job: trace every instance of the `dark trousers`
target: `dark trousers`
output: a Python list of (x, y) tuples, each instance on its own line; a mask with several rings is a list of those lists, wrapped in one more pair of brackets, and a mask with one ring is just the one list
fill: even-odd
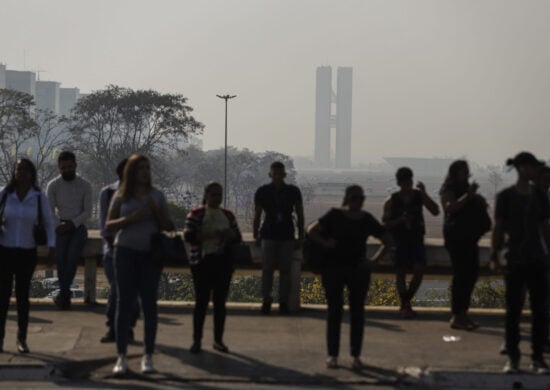
[[(115, 327), (115, 322), (117, 302), (117, 289), (115, 276), (113, 250), (110, 250), (104, 253), (103, 260), (104, 271), (110, 286), (110, 289), (106, 307), (106, 312), (107, 320), (106, 324), (113, 332)], [(140, 313), (140, 308), (137, 298), (130, 318), (130, 327), (132, 328), (135, 326)]]
[(214, 341), (221, 342), (223, 338), (226, 314), (226, 302), (228, 295), (233, 269), (232, 265), (226, 257), (222, 255), (207, 255), (196, 265), (191, 267), (194, 284), (195, 294), (195, 306), (193, 314), (193, 341), (201, 341), (203, 334), (203, 327), (210, 297), (212, 293), (212, 297), (214, 312)]
[(445, 239), (445, 246), (450, 256), (453, 273), (451, 292), (451, 305), (452, 313), (456, 315), (466, 313), (470, 306), (471, 298), (479, 273), (479, 249), (477, 241), (471, 240), (451, 240)]
[(144, 335), (145, 353), (150, 354), (154, 353), (157, 328), (157, 299), (159, 282), (162, 269), (158, 264), (154, 263), (149, 251), (138, 251), (123, 247), (116, 247), (114, 254), (114, 264), (117, 293), (117, 304), (115, 322), (115, 331), (118, 353), (123, 355), (127, 353), (128, 336), (136, 300), (139, 295), (143, 312), (144, 322)]
[(63, 234), (56, 234), (56, 259), (58, 276), (60, 287), (60, 298), (65, 299), (71, 299), (70, 287), (73, 282), (76, 273), (78, 262), (87, 239), (87, 228), (83, 225), (81, 225), (69, 233)]
[(548, 288), (547, 271), (547, 265), (541, 262), (541, 264), (509, 264), (505, 273), (505, 282), (506, 290), (505, 294), (506, 304), (506, 317), (505, 321), (506, 335), (506, 346), (509, 356), (513, 358), (519, 358), (520, 354), (519, 347), (520, 336), (519, 327), (524, 300), (524, 291), (525, 286), (529, 292), (532, 321), (531, 337), (532, 351), (532, 359), (541, 359), (543, 355), (543, 348), (545, 340), (545, 328), (547, 325), (547, 317), (546, 304)]
[(340, 332), (344, 300), (343, 295), (344, 286), (347, 286), (349, 297), (350, 319), (351, 326), (350, 333), (350, 354), (354, 357), (360, 356), (362, 347), (364, 328), (364, 304), (370, 281), (370, 270), (362, 266), (357, 267), (340, 267), (328, 268), (323, 271), (322, 276), (322, 282), (325, 292), (328, 305), (327, 324), (326, 338), (327, 342), (328, 356), (338, 357), (340, 340)]
[(12, 293), (13, 279), (15, 275), (15, 289), (17, 305), (18, 323), (18, 330), (17, 339), (25, 341), (26, 339), (29, 319), (29, 311), (30, 307), (29, 300), (30, 283), (37, 263), (37, 255), (36, 248), (30, 249), (0, 247), (0, 342), (4, 339), (5, 333), (5, 327), (9, 305), (10, 297)]

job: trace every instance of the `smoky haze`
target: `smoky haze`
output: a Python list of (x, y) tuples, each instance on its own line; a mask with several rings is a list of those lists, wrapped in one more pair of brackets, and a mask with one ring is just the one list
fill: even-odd
[(341, 1), (251, 0), (229, 1), (97, 1), (77, 2), (71, 0), (43, 1), (3, 0), (0, 28), (0, 60), (11, 69), (40, 70), (41, 79), (60, 81), (64, 87), (79, 87), (83, 93), (100, 89), (109, 84), (181, 93), (188, 97), (196, 118), (206, 125), (203, 139), (205, 150), (223, 146), (223, 102), (214, 95), (228, 93), (238, 95), (229, 104), (229, 144), (258, 151), (275, 150), (294, 156), (313, 156), (315, 93), (315, 70), (322, 65), (353, 67), (352, 163), (377, 161), (384, 156), (464, 156), (481, 163), (501, 163), (520, 149), (527, 149), (548, 159), (548, 132), (550, 120), (550, 22), (550, 1), (465, 0)]

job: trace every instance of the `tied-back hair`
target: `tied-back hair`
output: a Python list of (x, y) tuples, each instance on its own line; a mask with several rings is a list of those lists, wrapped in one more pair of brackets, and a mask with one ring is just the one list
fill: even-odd
[[(124, 168), (123, 177), (119, 190), (119, 193), (123, 201), (126, 201), (134, 195), (135, 195), (136, 185), (136, 180), (137, 168), (140, 163), (144, 161), (149, 162), (151, 161), (145, 155), (137, 153), (133, 153), (128, 159)], [(152, 184), (150, 180), (147, 187), (152, 189)]]
[(203, 206), (206, 205), (207, 196), (213, 188), (218, 187), (221, 189), (223, 189), (222, 185), (220, 183), (216, 182), (211, 182), (205, 186), (203, 195), (202, 204)]
[(18, 163), (24, 163), (30, 168), (31, 172), (31, 187), (38, 191), (40, 191), (37, 181), (37, 171), (35, 166), (32, 161), (26, 158), (19, 158), (14, 165), (12, 170), (12, 174), (10, 180), (5, 188), (6, 192), (11, 193), (14, 191), (17, 184), (17, 179), (16, 181), (15, 173), (16, 167)]
[(469, 172), (469, 167), (467, 161), (465, 160), (454, 160), (449, 167), (447, 175), (444, 182), (447, 185), (452, 185), (465, 184), (463, 183), (458, 183), (458, 176), (460, 171), (464, 169), (468, 170)]
[(342, 206), (347, 206), (349, 203), (349, 198), (351, 195), (351, 193), (358, 190), (364, 193), (364, 192), (363, 188), (359, 185), (355, 184), (353, 184), (345, 188), (345, 194), (342, 202)]

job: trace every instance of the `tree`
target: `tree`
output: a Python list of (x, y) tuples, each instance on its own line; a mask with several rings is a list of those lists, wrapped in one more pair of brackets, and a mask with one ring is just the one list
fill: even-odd
[(489, 165), (487, 168), (488, 172), (488, 180), (492, 187), (493, 192), (493, 196), (496, 196), (501, 184), (503, 183), (502, 170), (502, 168), (498, 166), (493, 165)]
[(38, 125), (32, 116), (32, 109), (35, 101), (31, 95), (17, 91), (6, 89), (0, 89), (0, 179), (5, 183), (10, 179), (12, 169), (16, 160), (21, 153), (26, 143), (38, 131)]
[(164, 94), (151, 90), (134, 90), (112, 85), (103, 90), (97, 91), (79, 100), (73, 110), (70, 119), (71, 141), (75, 150), (80, 153), (86, 175), (97, 184), (103, 185), (112, 180), (112, 174), (118, 162), (132, 153), (143, 153), (160, 164), (153, 164), (156, 176), (162, 177), (161, 161), (181, 150), (190, 135), (201, 133), (204, 126), (191, 116), (192, 108), (187, 105), (187, 99), (180, 94)]

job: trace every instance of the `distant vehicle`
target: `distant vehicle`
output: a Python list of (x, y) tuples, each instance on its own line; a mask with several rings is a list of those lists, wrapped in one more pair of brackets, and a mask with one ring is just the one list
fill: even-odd
[[(58, 288), (60, 287), (58, 278), (44, 278), (46, 279), (42, 279), (41, 283), (44, 288)], [(77, 284), (73, 283), (70, 288), (74, 288), (76, 289), (80, 286)]]
[[(80, 289), (75, 288), (71, 288), (71, 298), (84, 298), (84, 291)], [(59, 295), (60, 291), (61, 290), (57, 289), (52, 291), (45, 297), (49, 298), (54, 299)]]

